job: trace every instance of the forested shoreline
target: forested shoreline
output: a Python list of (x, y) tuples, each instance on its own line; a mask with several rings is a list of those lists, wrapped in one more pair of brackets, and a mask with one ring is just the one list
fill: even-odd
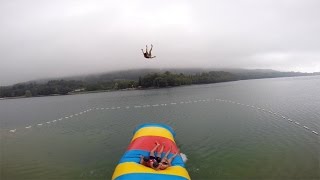
[[(190, 74), (179, 73), (175, 73), (168, 71), (162, 72), (148, 73), (141, 76), (132, 76), (132, 78), (123, 72), (123, 80), (119, 74), (112, 79), (98, 78), (94, 80), (68, 80), (64, 79), (54, 80), (50, 80), (46, 82), (34, 82), (20, 83), (10, 86), (0, 86), (0, 98), (34, 97), (57, 95), (66, 95), (70, 94), (91, 92), (100, 91), (108, 91), (130, 89), (162, 88), (196, 84), (205, 84), (250, 79), (297, 76), (316, 75), (311, 73), (280, 72), (276, 71), (264, 72), (256, 73), (258, 72), (236, 72), (232, 73), (223, 71), (213, 71)], [(102, 77), (107, 75), (101, 75)]]

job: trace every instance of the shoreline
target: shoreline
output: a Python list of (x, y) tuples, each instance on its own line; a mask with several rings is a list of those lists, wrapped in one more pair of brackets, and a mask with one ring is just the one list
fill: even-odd
[[(89, 91), (71, 92), (67, 94), (55, 94), (39, 96), (35, 96), (27, 97), (25, 96), (9, 97), (0, 98), (0, 101), (3, 100), (19, 99), (32, 98), (44, 97), (57, 96), (63, 96), (74, 95), (85, 94), (98, 93), (105, 92), (124, 91), (143, 90), (162, 89), (177, 87), (181, 87), (188, 86), (196, 85), (213, 84), (221, 83), (232, 82), (248, 80), (266, 79), (283, 78), (298, 77), (302, 77), (311, 76), (309, 75), (305, 75), (301, 76), (291, 76), (281, 77), (263, 78), (248, 79), (236, 80), (228, 81), (212, 83), (195, 84), (185, 85), (176, 86), (158, 87), (140, 88), (131, 88), (115, 90), (103, 90)], [(315, 76), (320, 76), (318, 75), (312, 75)]]

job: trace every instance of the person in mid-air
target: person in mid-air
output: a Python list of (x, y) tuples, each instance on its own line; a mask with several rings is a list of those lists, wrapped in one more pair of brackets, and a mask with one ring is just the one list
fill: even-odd
[(148, 59), (154, 58), (157, 56), (152, 56), (151, 52), (153, 48), (153, 46), (151, 43), (151, 48), (149, 52), (148, 53), (148, 48), (146, 44), (146, 52), (143, 51), (143, 49), (141, 49), (144, 56), (144, 57)]

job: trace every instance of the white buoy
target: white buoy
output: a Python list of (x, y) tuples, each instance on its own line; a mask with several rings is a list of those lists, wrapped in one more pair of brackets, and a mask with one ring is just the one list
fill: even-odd
[(12, 133), (16, 132), (16, 129), (12, 129), (14, 130), (10, 130), (9, 132), (14, 132)]
[(309, 129), (307, 126), (303, 126), (305, 129)]
[(295, 124), (301, 124), (299, 122), (295, 122)]
[(318, 135), (319, 134), (315, 131), (313, 131), (311, 132)]
[(51, 122), (56, 122), (58, 120), (54, 120)]
[(36, 125), (41, 126), (44, 124), (40, 123)]
[(48, 121), (49, 122), (45, 122), (48, 124), (52, 123)]
[(28, 126), (24, 128), (28, 128), (27, 129), (32, 127), (33, 126)]

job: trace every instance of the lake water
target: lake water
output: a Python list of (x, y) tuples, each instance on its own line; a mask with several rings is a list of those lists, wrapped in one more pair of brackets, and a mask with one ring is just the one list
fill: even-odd
[(165, 123), (173, 127), (177, 134), (176, 141), (182, 153), (186, 154), (188, 159), (186, 166), (192, 179), (320, 179), (320, 90), (320, 76), (308, 77), (284, 78), (252, 80), (162, 89), (112, 92), (76, 95), (5, 100), (0, 100), (0, 179), (110, 179), (116, 165), (125, 151), (132, 136), (133, 129), (140, 123), (151, 122)]

